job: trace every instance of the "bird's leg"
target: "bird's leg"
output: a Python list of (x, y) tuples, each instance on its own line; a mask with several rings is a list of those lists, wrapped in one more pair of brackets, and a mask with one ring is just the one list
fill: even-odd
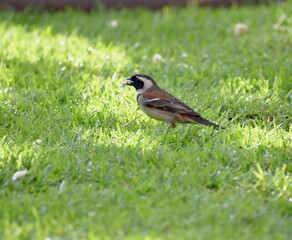
[(167, 124), (169, 128), (175, 128), (175, 126), (176, 126), (174, 122), (168, 121), (167, 120)]

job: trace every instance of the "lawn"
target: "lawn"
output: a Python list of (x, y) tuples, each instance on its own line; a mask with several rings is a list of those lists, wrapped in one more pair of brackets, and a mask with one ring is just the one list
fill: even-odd
[[(0, 239), (174, 239), (290, 239), (292, 232), (292, 16), (292, 2), (287, 0), (285, 4), (224, 9), (199, 9), (193, 6), (181, 9), (169, 8), (154, 12), (142, 9), (128, 10), (98, 10), (88, 13), (68, 9), (63, 12), (36, 12), (28, 9), (23, 12), (0, 11), (0, 215)], [(122, 80), (136, 73), (149, 74), (164, 88), (186, 102), (205, 117), (226, 127), (226, 130), (217, 131), (201, 125), (179, 125), (174, 129), (168, 129), (164, 123), (148, 118), (137, 106), (135, 89), (120, 87)], [(235, 23), (246, 23), (249, 31), (239, 36), (234, 34)], [(27, 174), (18, 180), (12, 181), (14, 172), (28, 169)], [(153, 54), (160, 54), (164, 61), (153, 63)]]

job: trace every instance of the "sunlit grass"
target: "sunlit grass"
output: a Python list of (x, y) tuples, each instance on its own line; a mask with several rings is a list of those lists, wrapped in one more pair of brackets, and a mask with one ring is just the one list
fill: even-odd
[[(0, 206), (0, 238), (7, 239), (250, 239), (287, 239), (291, 236), (292, 196), (291, 158), (292, 152), (291, 63), (291, 3), (281, 5), (224, 9), (168, 8), (155, 12), (140, 9), (132, 10), (81, 12), (68, 10), (64, 12), (48, 13), (0, 11)], [(138, 108), (134, 89), (119, 87), (123, 79), (135, 73), (144, 73), (153, 76), (161, 86), (192, 106), (205, 117), (228, 128), (224, 131), (216, 131), (202, 126), (180, 125), (173, 129), (144, 115)], [(247, 23), (249, 31), (241, 36), (234, 35), (233, 28), (237, 22)], [(12, 180), (14, 172), (28, 169), (27, 174), (17, 181)], [(160, 54), (165, 61), (155, 64), (152, 60), (153, 54)], [(273, 25), (280, 22), (280, 28), (273, 30)], [(119, 23), (115, 28), (111, 24), (112, 19)]]

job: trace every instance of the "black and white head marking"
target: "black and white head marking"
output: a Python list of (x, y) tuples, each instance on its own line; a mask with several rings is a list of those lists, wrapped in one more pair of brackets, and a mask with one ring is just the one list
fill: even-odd
[(134, 86), (138, 93), (142, 93), (141, 92), (148, 89), (154, 85), (152, 84), (155, 84), (154, 80), (150, 77), (150, 76), (141, 74), (137, 74), (132, 76), (131, 77), (126, 79), (126, 81), (122, 84), (127, 85)]

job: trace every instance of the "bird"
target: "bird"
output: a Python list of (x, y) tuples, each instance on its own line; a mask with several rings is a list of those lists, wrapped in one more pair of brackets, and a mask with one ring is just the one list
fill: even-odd
[(136, 96), (138, 104), (143, 112), (147, 114), (148, 116), (157, 120), (166, 122), (169, 128), (175, 128), (176, 123), (180, 123), (201, 124), (207, 126), (213, 126), (217, 130), (220, 128), (224, 129), (224, 127), (219, 126), (219, 125), (204, 118), (185, 103), (172, 95), (166, 91), (159, 87), (153, 78), (147, 75), (143, 74), (136, 74), (128, 78), (123, 81), (122, 86), (133, 86), (137, 92), (137, 96)]

